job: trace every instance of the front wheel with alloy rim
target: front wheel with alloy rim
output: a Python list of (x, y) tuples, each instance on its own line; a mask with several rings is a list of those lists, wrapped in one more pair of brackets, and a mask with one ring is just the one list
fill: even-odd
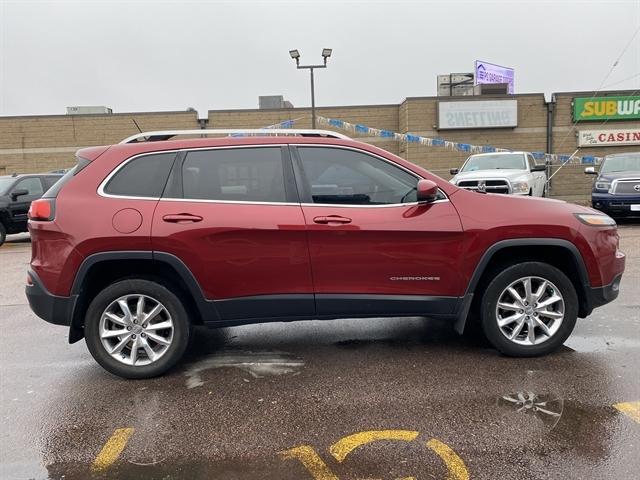
[(524, 357), (544, 355), (553, 351), (563, 344), (574, 328), (578, 310), (578, 299), (574, 286), (564, 273), (551, 265), (539, 262), (525, 262), (507, 267), (488, 284), (482, 299), (481, 318), (483, 330), (487, 338), (500, 352), (511, 356)]
[(85, 320), (85, 337), (87, 345), (93, 357), (103, 368), (116, 375), (126, 378), (151, 378), (162, 374), (175, 365), (183, 355), (188, 343), (191, 327), (186, 311), (179, 298), (164, 286), (148, 280), (134, 279), (119, 281), (107, 287), (95, 297), (88, 308)]

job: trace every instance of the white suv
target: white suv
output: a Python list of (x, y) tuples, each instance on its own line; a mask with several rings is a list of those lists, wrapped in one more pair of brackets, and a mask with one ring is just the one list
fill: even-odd
[(534, 196), (546, 196), (547, 180), (545, 165), (537, 165), (531, 153), (526, 152), (496, 152), (471, 155), (460, 169), (451, 169), (450, 173), (455, 176), (449, 181), (463, 189), (485, 191), (489, 193), (516, 194)]

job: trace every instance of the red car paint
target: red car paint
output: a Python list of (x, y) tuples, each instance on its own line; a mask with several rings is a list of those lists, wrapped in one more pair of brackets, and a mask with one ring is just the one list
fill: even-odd
[[(55, 219), (51, 222), (31, 220), (32, 248), (31, 267), (51, 295), (69, 296), (80, 266), (90, 255), (109, 251), (166, 252), (178, 257), (193, 275), (207, 300), (220, 300), (270, 294), (370, 294), (460, 297), (464, 295), (483, 256), (495, 243), (510, 239), (563, 239), (576, 246), (583, 260), (591, 288), (607, 285), (624, 270), (624, 255), (618, 251), (616, 227), (594, 227), (581, 224), (574, 213), (596, 213), (592, 209), (554, 200), (474, 193), (463, 190), (411, 163), (377, 147), (355, 141), (325, 138), (275, 137), (232, 137), (137, 143), (79, 150), (78, 156), (91, 162), (65, 184), (55, 200)], [(364, 208), (358, 206), (282, 204), (251, 205), (181, 200), (182, 201), (100, 196), (96, 190), (106, 177), (123, 162), (136, 154), (193, 148), (288, 144), (344, 146), (375, 154), (436, 183), (449, 199), (429, 204), (413, 204)], [(172, 216), (185, 214), (203, 219), (195, 222), (181, 221)], [(318, 217), (334, 218), (323, 225), (313, 221)]]

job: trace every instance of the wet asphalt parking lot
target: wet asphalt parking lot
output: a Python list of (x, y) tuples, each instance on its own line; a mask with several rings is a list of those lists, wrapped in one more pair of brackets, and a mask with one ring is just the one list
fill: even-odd
[(447, 325), (419, 318), (343, 320), (269, 324), (196, 331), (196, 341), (180, 366), (162, 378), (140, 381), (124, 381), (103, 371), (91, 358), (83, 342), (67, 345), (67, 328), (50, 325), (32, 315), (22, 291), (31, 248), (27, 235), (11, 236), (0, 252), (0, 479), (75, 479), (98, 478), (151, 479), (449, 479), (634, 479), (640, 468), (640, 224), (627, 222), (620, 226), (621, 246), (628, 258), (619, 298), (580, 321), (563, 349), (547, 357), (528, 359), (505, 358), (476, 338), (456, 336)]

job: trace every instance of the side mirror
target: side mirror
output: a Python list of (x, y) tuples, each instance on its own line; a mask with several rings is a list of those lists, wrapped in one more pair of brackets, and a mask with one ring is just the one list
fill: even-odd
[(449, 171), (451, 175), (455, 175), (459, 173), (459, 169), (457, 168), (451, 168), (453, 169), (449, 169), (451, 170)]
[(594, 167), (586, 167), (584, 171), (585, 174), (592, 175), (596, 175), (597, 173)]
[(417, 202), (431, 202), (437, 199), (438, 193), (438, 188), (436, 183), (430, 180), (422, 179), (418, 181), (416, 189), (417, 197)]
[(16, 201), (19, 196), (28, 195), (28, 193), (29, 193), (27, 189), (17, 189), (10, 193), (10, 195), (12, 200), (15, 201)]
[(545, 165), (541, 165), (535, 164), (531, 169), (532, 172), (541, 171), (546, 171), (546, 167)]

